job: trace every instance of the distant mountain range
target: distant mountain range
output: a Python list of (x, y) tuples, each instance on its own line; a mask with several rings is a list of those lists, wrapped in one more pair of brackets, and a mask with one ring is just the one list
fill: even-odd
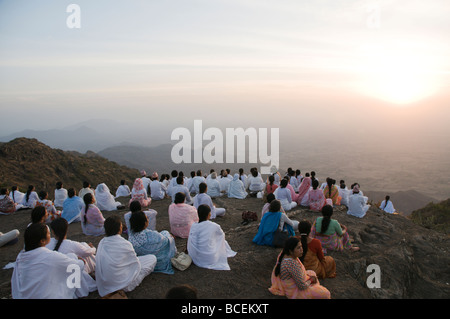
[(49, 197), (52, 198), (56, 182), (61, 181), (66, 189), (73, 187), (77, 190), (81, 189), (84, 181), (89, 181), (94, 188), (101, 183), (106, 183), (112, 192), (120, 185), (120, 179), (125, 179), (128, 185), (132, 185), (136, 177), (139, 177), (139, 172), (135, 169), (120, 165), (104, 158), (93, 152), (88, 152), (84, 154), (72, 151), (63, 151), (59, 149), (53, 149), (35, 139), (22, 138), (18, 138), (6, 143), (0, 144), (0, 186), (10, 188), (15, 185), (24, 193), (29, 185), (34, 185), (37, 191), (45, 190), (49, 193)]

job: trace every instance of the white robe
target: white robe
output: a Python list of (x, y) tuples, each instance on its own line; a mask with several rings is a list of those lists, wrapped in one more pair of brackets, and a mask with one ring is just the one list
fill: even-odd
[(102, 297), (113, 292), (123, 289), (126, 292), (134, 290), (140, 284), (144, 278), (152, 272), (156, 264), (157, 260), (154, 255), (137, 256), (131, 243), (119, 235), (103, 237), (98, 246), (96, 257), (96, 278), (99, 295)]
[(202, 183), (206, 183), (206, 179), (202, 176), (195, 176), (192, 180), (192, 185), (190, 191), (193, 193), (199, 193), (199, 185)]
[(172, 192), (172, 196), (171, 194), (172, 199), (172, 203), (174, 202), (176, 194), (179, 192), (184, 193), (186, 197), (185, 202), (187, 204), (192, 204), (192, 200), (188, 188), (183, 185), (176, 184), (176, 186), (173, 186), (171, 190)]
[(55, 189), (55, 197), (53, 202), (56, 207), (63, 207), (63, 204), (66, 198), (67, 200), (68, 196), (68, 193), (66, 189), (62, 188), (60, 189)]
[(229, 186), (232, 180), (227, 177), (221, 177), (219, 181), (220, 189), (222, 193), (227, 193), (229, 188)]
[[(26, 194), (21, 192), (17, 190), (13, 192), (15, 193), (13, 194), (12, 190), (11, 193), (10, 191), (9, 197), (14, 200), (14, 202), (21, 205), (22, 206), (25, 195)], [(14, 195), (14, 197), (12, 196)]]
[(379, 208), (388, 213), (395, 213), (396, 210), (395, 209), (391, 200), (388, 201), (387, 206), (386, 204), (386, 200), (383, 200)]
[(339, 192), (339, 196), (341, 196), (341, 204), (344, 205), (348, 207), (349, 203), (349, 197), (351, 192), (346, 186), (344, 189), (340, 187), (338, 188)]
[(212, 178), (207, 181), (207, 194), (212, 197), (219, 197), (222, 195), (220, 185), (218, 180), (216, 179), (212, 179)]
[[(95, 259), (96, 247), (90, 247), (87, 243), (74, 241), (65, 238), (61, 244), (58, 250), (58, 252), (62, 253), (66, 255), (72, 253), (81, 258), (85, 261), (84, 269), (87, 273), (91, 273), (95, 271)], [(50, 250), (54, 250), (58, 241), (54, 238), (51, 238), (50, 243), (45, 246)]]
[(166, 194), (166, 189), (164, 185), (160, 182), (157, 180), (153, 180), (150, 184), (150, 188), (151, 192), (150, 193), (151, 199), (156, 200), (163, 200)]
[(211, 219), (213, 219), (217, 217), (218, 216), (222, 216), (226, 213), (224, 208), (216, 208), (214, 205), (210, 196), (204, 193), (200, 193), (202, 194), (198, 194), (194, 197), (194, 201), (193, 206), (198, 210), (198, 206), (205, 204), (209, 206), (211, 210)]
[(97, 186), (97, 187), (95, 191), (96, 202), (96, 206), (101, 210), (108, 211), (117, 210), (117, 207), (121, 205), (121, 203), (115, 200), (114, 196), (111, 194), (109, 189), (106, 184), (102, 183)]
[(347, 214), (350, 215), (361, 218), (363, 218), (368, 210), (370, 206), (370, 205), (366, 204), (366, 200), (363, 195), (359, 194), (351, 194), (349, 197), (349, 204)]
[[(41, 247), (28, 251), (22, 250), (17, 257), (11, 281), (11, 289), (13, 299), (73, 299), (87, 296), (91, 292), (96, 290), (96, 285), (95, 280), (84, 271), (84, 263), (73, 254), (66, 255), (59, 252), (52, 251), (45, 247)], [(80, 288), (76, 288), (71, 278), (76, 272), (68, 266), (75, 267), (79, 266), (80, 274)], [(72, 286), (67, 284), (72, 282)]]
[(131, 193), (130, 189), (128, 185), (121, 185), (117, 188), (115, 198), (122, 197), (130, 196), (131, 194)]
[(252, 175), (247, 178), (247, 186), (248, 190), (252, 192), (256, 192), (263, 191), (265, 187), (265, 184), (260, 176), (255, 177)]
[(247, 193), (244, 186), (243, 182), (239, 179), (239, 175), (235, 174), (233, 179), (234, 180), (230, 182), (228, 190), (228, 197), (230, 198), (245, 199), (248, 194)]
[(187, 247), (189, 256), (192, 258), (194, 264), (202, 268), (217, 270), (230, 270), (227, 258), (236, 256), (236, 252), (232, 251), (228, 243), (225, 239), (225, 234), (219, 225), (210, 221), (204, 221), (202, 222), (192, 224), (188, 239)]

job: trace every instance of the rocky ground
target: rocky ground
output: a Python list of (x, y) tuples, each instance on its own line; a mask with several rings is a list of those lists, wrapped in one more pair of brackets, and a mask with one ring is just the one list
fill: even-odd
[[(450, 297), (450, 238), (440, 233), (418, 226), (404, 216), (385, 214), (373, 206), (362, 220), (346, 214), (346, 207), (336, 207), (333, 217), (346, 226), (355, 243), (361, 248), (359, 252), (346, 251), (329, 253), (337, 262), (337, 277), (332, 279), (322, 279), (321, 283), (330, 290), (332, 298), (337, 299), (431, 298), (436, 299), (446, 299)], [(215, 219), (225, 232), (227, 240), (237, 255), (229, 260), (231, 271), (218, 271), (203, 269), (192, 264), (186, 271), (175, 270), (175, 275), (151, 274), (133, 291), (127, 294), (128, 299), (161, 299), (172, 286), (188, 283), (198, 288), (198, 297), (204, 299), (285, 299), (272, 295), (269, 291), (271, 274), (279, 249), (254, 245), (252, 240), (257, 231), (258, 221), (242, 226), (241, 213), (246, 210), (256, 211), (260, 217), (263, 204), (260, 199), (250, 198), (243, 200), (220, 198), (214, 200), (217, 206), (226, 208), (226, 215)], [(30, 220), (30, 210), (21, 210), (9, 216), (0, 215), (0, 231), (4, 232), (17, 228), (21, 233), (19, 242), (13, 245), (0, 248), (0, 264), (1, 268), (14, 260), (23, 246), (23, 233)], [(157, 221), (157, 231), (169, 230), (168, 209), (169, 199), (154, 201), (150, 206), (158, 212)], [(68, 238), (77, 241), (92, 242), (96, 247), (102, 237), (86, 236), (82, 233), (80, 223), (70, 224)], [(0, 269), (0, 298), (11, 299), (10, 281), (13, 269)], [(381, 288), (368, 288), (366, 282), (371, 273), (366, 271), (370, 264), (378, 264), (381, 270)], [(305, 208), (298, 207), (288, 213), (291, 219), (299, 220), (307, 219), (312, 222), (320, 215)], [(176, 239), (177, 249), (182, 252), (186, 247), (186, 239)], [(113, 215), (123, 216), (128, 209), (112, 212), (104, 212), (105, 217)], [(98, 293), (91, 293), (87, 299), (99, 299)], [(129, 199), (121, 198), (122, 203), (126, 203)]]

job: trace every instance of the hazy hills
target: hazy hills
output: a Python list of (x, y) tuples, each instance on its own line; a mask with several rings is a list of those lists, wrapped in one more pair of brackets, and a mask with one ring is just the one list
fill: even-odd
[(37, 191), (44, 190), (48, 191), (51, 198), (52, 196), (56, 181), (62, 181), (66, 189), (72, 187), (77, 190), (81, 189), (83, 181), (89, 181), (93, 187), (100, 183), (106, 183), (112, 191), (120, 184), (120, 179), (125, 179), (130, 185), (140, 173), (136, 170), (116, 163), (108, 160), (92, 152), (88, 152), (84, 154), (72, 151), (69, 152), (51, 148), (35, 139), (19, 138), (0, 145), (0, 185), (5, 186), (9, 188), (14, 185), (19, 186), (20, 190), (25, 191), (28, 185), (34, 185)]

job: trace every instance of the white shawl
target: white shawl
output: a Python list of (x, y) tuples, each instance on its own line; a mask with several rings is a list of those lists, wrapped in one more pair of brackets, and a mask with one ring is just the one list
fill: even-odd
[(109, 189), (105, 183), (100, 183), (97, 187), (95, 191), (96, 203), (97, 207), (101, 210), (109, 211), (116, 210), (118, 209), (116, 208), (122, 204), (120, 202), (116, 202), (114, 196), (111, 194)]
[(189, 256), (191, 257), (195, 265), (204, 268), (218, 270), (230, 270), (228, 263), (227, 258), (235, 256), (236, 252), (232, 251), (229, 245), (225, 239), (225, 234), (219, 225), (210, 221), (205, 221), (192, 224), (188, 239), (187, 247)]
[(119, 235), (104, 237), (100, 242), (97, 248), (96, 261), (96, 279), (99, 293), (102, 297), (110, 293), (126, 288), (138, 277), (141, 270), (141, 265), (131, 243)]
[[(17, 257), (11, 281), (12, 297), (15, 299), (73, 299), (79, 297), (85, 297), (91, 292), (96, 290), (96, 283), (87, 273), (83, 271), (84, 265), (83, 261), (78, 259), (74, 254), (70, 254), (66, 255), (59, 252), (52, 251), (45, 247), (41, 247), (28, 251), (22, 250)], [(73, 265), (80, 267), (81, 273), (80, 284), (80, 288), (70, 288), (68, 284), (69, 278), (74, 272), (68, 267)]]

